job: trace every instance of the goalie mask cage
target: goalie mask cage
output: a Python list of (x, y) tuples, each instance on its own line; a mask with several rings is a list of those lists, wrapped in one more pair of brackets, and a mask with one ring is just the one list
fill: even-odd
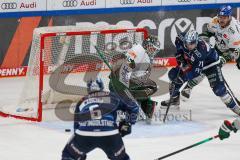
[[(103, 52), (105, 57), (109, 63), (114, 63), (114, 55), (120, 55), (132, 47), (133, 44), (141, 43), (148, 35), (147, 30), (143, 28), (128, 28), (121, 26), (109, 26), (87, 27), (73, 26), (61, 26), (36, 28), (33, 33), (33, 38), (26, 76), (21, 97), (16, 106), (12, 107), (7, 106), (0, 109), (0, 115), (6, 117), (11, 117), (34, 121), (42, 121), (42, 114), (43, 110), (49, 108), (58, 102), (66, 100), (77, 101), (82, 97), (82, 94), (87, 94), (86, 90), (79, 89), (79, 85), (86, 86), (86, 83), (76, 77), (80, 74), (84, 74), (97, 71), (103, 73), (101, 77), (108, 77), (103, 71), (107, 69), (103, 62), (99, 57), (94, 46), (96, 46)], [(65, 85), (66, 81), (68, 81), (68, 85)]]

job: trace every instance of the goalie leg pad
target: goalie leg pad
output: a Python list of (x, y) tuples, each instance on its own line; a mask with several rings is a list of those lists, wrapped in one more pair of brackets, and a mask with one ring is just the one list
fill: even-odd
[(152, 100), (149, 98), (148, 99), (142, 100), (139, 101), (141, 105), (141, 107), (143, 111), (146, 115), (148, 118), (152, 118), (156, 105), (157, 107), (157, 102)]

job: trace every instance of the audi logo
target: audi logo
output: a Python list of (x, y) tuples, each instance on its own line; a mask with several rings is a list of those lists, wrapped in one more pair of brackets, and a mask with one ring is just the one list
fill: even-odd
[(135, 3), (135, 0), (120, 0), (120, 2), (122, 5), (133, 4)]
[(78, 3), (78, 1), (76, 0), (64, 0), (62, 4), (64, 8), (65, 7), (77, 7)]
[(191, 0), (178, 0), (178, 2), (191, 2)]
[(1, 7), (3, 10), (16, 9), (17, 7), (17, 3), (13, 2), (9, 2), (11, 3), (3, 3), (2, 2)]

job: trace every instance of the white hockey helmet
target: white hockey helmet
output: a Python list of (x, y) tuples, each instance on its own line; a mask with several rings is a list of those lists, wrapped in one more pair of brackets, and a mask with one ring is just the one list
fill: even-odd
[(197, 31), (193, 29), (191, 29), (185, 34), (184, 39), (184, 43), (186, 47), (190, 50), (192, 50), (197, 47), (198, 41), (199, 41), (199, 37)]

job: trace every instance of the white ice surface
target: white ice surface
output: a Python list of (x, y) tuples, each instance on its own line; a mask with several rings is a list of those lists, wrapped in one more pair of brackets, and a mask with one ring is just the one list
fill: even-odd
[[(206, 78), (201, 84), (194, 89), (191, 99), (187, 102), (181, 102), (181, 111), (180, 116), (184, 114), (186, 117), (190, 118), (190, 114), (189, 110), (191, 110), (191, 121), (179, 122), (171, 122), (163, 125), (159, 122), (154, 121), (152, 125), (147, 125), (141, 122), (133, 126), (133, 134), (123, 139), (127, 150), (132, 160), (152, 160), (169, 153), (187, 146), (217, 134), (219, 127), (224, 119), (233, 120), (236, 116), (228, 109), (224, 105), (219, 98), (214, 95), (210, 88)], [(35, 123), (7, 118), (0, 118), (0, 160), (59, 160), (61, 156), (61, 151), (72, 134), (64, 132), (64, 129), (73, 127), (71, 122), (49, 122)], [(222, 141), (217, 139), (166, 159), (167, 160), (239, 160), (240, 138), (239, 133), (231, 135), (229, 139)], [(0, 99), (2, 104), (9, 104), (15, 99), (17, 99), (21, 89), (18, 84), (18, 79), (9, 78), (11, 79), (0, 79), (1, 95)], [(233, 65), (226, 65), (223, 69), (224, 75), (236, 96), (240, 98), (240, 71)], [(105, 155), (101, 150), (97, 149), (88, 154), (88, 160), (107, 160)], [(168, 97), (168, 94), (160, 97), (155, 97), (155, 100), (160, 101)], [(167, 75), (165, 75), (161, 80), (167, 80)]]

